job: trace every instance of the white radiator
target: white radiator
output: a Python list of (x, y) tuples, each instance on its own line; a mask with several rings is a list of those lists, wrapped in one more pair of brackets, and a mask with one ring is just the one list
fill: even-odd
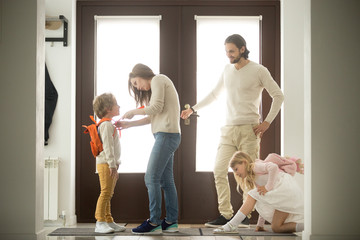
[(57, 220), (58, 218), (58, 181), (59, 159), (57, 158), (47, 158), (46, 160), (45, 158), (44, 180), (44, 220)]

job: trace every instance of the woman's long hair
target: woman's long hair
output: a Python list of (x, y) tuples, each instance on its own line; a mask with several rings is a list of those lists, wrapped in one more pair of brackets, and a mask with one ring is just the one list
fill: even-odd
[(151, 69), (147, 66), (143, 64), (139, 63), (133, 67), (133, 68), (131, 73), (129, 73), (128, 86), (128, 90), (130, 95), (133, 96), (136, 102), (136, 106), (146, 106), (149, 104), (151, 96), (151, 89), (147, 91), (138, 90), (138, 89), (131, 84), (131, 79), (136, 77), (140, 77), (147, 80), (151, 80), (155, 75)]

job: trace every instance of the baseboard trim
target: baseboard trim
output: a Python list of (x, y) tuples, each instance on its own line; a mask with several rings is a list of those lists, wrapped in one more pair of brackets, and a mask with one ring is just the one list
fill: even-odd
[(0, 239), (13, 240), (25, 240), (23, 239), (30, 240), (36, 240), (38, 239), (37, 234), (33, 233), (25, 234), (27, 233), (16, 234), (18, 233), (2, 233), (4, 234), (0, 234)]
[(345, 240), (356, 240), (360, 239), (360, 235), (340, 235), (336, 234), (332, 235), (324, 234), (313, 234), (307, 235), (303, 234), (302, 239), (303, 240), (340, 240), (338, 239)]

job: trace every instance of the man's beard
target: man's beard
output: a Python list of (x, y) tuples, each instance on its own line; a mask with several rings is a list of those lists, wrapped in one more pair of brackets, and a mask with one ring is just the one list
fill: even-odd
[(241, 58), (241, 54), (239, 57), (232, 60), (231, 63), (234, 64), (239, 62)]

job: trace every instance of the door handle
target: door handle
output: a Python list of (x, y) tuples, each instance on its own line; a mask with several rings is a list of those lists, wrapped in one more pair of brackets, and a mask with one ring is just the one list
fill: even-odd
[[(190, 122), (191, 124), (190, 116), (194, 116), (199, 117), (199, 115), (195, 112), (194, 112), (186, 119), (184, 119), (184, 125), (190, 125)], [(186, 110), (189, 109), (190, 109), (190, 104), (185, 104), (185, 106), (184, 106)]]
[[(184, 125), (190, 125), (191, 120), (190, 122), (190, 116), (186, 119), (184, 119)], [(189, 104), (185, 104), (185, 106), (184, 106), (186, 110), (190, 108), (190, 105)]]

